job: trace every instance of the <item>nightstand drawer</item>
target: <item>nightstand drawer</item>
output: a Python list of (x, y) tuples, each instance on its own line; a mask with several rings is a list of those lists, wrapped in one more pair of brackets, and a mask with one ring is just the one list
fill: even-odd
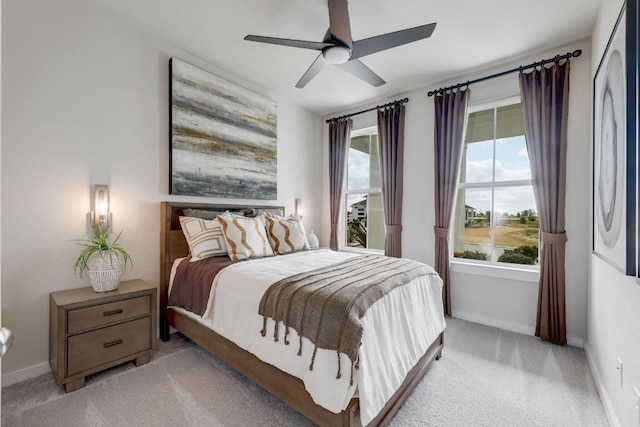
[(83, 330), (92, 329), (98, 327), (144, 315), (150, 313), (151, 309), (151, 295), (146, 295), (140, 297), (120, 300), (109, 303), (86, 307), (69, 311), (67, 320), (68, 334), (72, 334)]
[(152, 348), (149, 332), (151, 325), (150, 316), (140, 319), (73, 336), (68, 338), (68, 346), (67, 377), (111, 361)]

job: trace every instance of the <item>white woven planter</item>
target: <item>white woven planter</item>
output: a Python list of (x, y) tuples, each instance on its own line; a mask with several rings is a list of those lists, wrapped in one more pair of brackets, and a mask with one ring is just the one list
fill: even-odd
[(93, 289), (97, 292), (105, 292), (117, 289), (121, 277), (125, 270), (125, 265), (123, 257), (120, 253), (113, 251), (102, 251), (93, 253), (87, 263), (88, 273)]

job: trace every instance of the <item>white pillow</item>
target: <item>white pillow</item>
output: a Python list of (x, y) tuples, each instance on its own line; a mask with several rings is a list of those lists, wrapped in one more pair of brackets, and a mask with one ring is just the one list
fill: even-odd
[(270, 256), (274, 255), (266, 234), (263, 217), (248, 218), (236, 216), (227, 212), (218, 216), (217, 219), (220, 222), (227, 246), (227, 252), (230, 258), (235, 261), (249, 258)]
[(192, 262), (214, 256), (224, 256), (228, 254), (227, 247), (220, 223), (216, 220), (208, 220), (192, 217), (187, 217), (181, 216), (179, 220), (190, 250)]
[(283, 217), (272, 215), (265, 215), (265, 224), (270, 243), (275, 253), (280, 254), (284, 254), (309, 249), (309, 245), (302, 221), (296, 214), (287, 217)]

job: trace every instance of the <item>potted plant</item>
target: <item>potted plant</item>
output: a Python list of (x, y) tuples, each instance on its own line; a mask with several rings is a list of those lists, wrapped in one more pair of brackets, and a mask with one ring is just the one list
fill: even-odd
[[(80, 239), (75, 241), (83, 248), (75, 262), (74, 269), (74, 273), (81, 278), (88, 276), (95, 291), (98, 292), (104, 292), (117, 289), (120, 279), (128, 264), (132, 263), (131, 257), (119, 242), (120, 237), (122, 233), (116, 234), (112, 232), (104, 233), (99, 226), (92, 239)], [(110, 243), (108, 238), (111, 233), (116, 237)]]

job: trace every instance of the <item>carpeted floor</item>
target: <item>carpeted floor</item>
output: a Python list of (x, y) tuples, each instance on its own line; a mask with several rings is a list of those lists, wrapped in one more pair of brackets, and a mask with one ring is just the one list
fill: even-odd
[[(434, 364), (391, 422), (394, 427), (417, 426), (490, 426), (609, 426), (584, 354), (581, 349), (546, 344), (535, 338), (455, 319), (448, 318), (443, 357)], [(85, 388), (68, 394), (55, 384), (50, 373), (2, 389), (2, 426), (133, 426), (309, 426), (310, 422), (179, 334), (174, 334), (168, 343), (161, 342), (150, 363), (137, 368), (130, 363), (88, 377)]]

